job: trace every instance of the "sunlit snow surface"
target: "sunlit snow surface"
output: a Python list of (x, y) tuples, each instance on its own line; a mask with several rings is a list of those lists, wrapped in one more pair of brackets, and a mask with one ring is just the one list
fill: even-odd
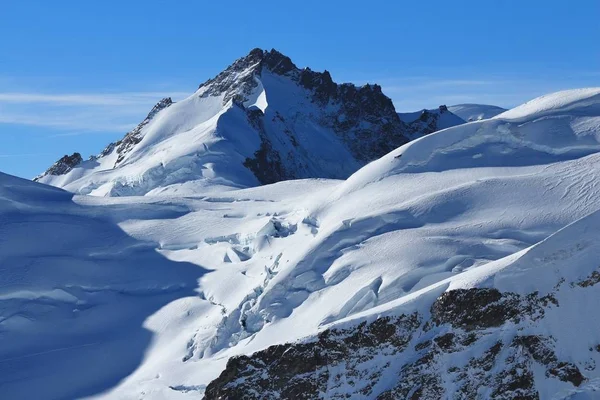
[[(600, 89), (563, 92), (541, 98), (493, 118), (440, 131), (408, 144), (359, 170), (347, 180), (300, 180), (218, 193), (209, 187), (185, 198), (171, 195), (115, 198), (81, 196), (0, 174), (0, 397), (58, 399), (79, 397), (164, 399), (199, 398), (207, 384), (221, 373), (228, 358), (312, 335), (330, 324), (352, 324), (361, 319), (413, 309), (426, 310), (443, 290), (483, 285), (517, 293), (548, 292), (561, 278), (582, 279), (599, 267), (600, 246)], [(600, 341), (597, 307), (598, 287), (585, 292), (567, 292), (542, 328), (558, 339), (578, 335), (571, 348), (561, 350), (574, 361), (589, 356), (588, 347)], [(592, 390), (600, 371), (585, 371), (591, 379), (580, 391)], [(257, 107), (265, 105), (259, 94), (254, 101)]]
[(459, 117), (468, 122), (491, 118), (507, 110), (497, 106), (490, 105), (476, 104), (457, 104), (459, 105), (448, 106), (448, 110)]

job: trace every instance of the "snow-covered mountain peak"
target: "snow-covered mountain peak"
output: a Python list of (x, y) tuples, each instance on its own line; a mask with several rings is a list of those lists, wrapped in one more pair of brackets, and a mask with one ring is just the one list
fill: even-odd
[(288, 58), (273, 50), (269, 52), (256, 48), (251, 51), (248, 55), (237, 60), (216, 76), (206, 81), (199, 86), (197, 94), (204, 97), (211, 96), (223, 96), (223, 105), (235, 97), (247, 95), (257, 86), (256, 77), (260, 72), (267, 58), (271, 59), (279, 54), (281, 59)]
[(336, 84), (333, 80), (329, 71), (317, 72), (307, 67), (303, 68), (298, 68), (289, 57), (274, 49), (268, 51), (256, 48), (251, 51), (248, 55), (237, 60), (214, 78), (208, 80), (200, 85), (198, 92), (202, 97), (213, 96), (223, 96), (223, 105), (231, 100), (248, 107), (248, 102), (256, 88), (260, 86), (259, 91), (264, 89), (261, 80), (263, 73), (272, 74), (286, 78), (312, 93), (312, 100), (324, 106), (330, 102), (348, 103), (359, 102), (361, 106), (370, 108), (365, 113), (389, 114), (394, 107), (390, 99), (384, 95), (380, 86), (376, 84), (368, 84), (358, 87), (350, 83)]
[(77, 193), (105, 196), (139, 195), (165, 193), (195, 193), (201, 188), (219, 191), (299, 178), (346, 178), (362, 166), (407, 142), (412, 131), (400, 120), (391, 101), (382, 91), (379, 85), (336, 84), (328, 71), (316, 72), (308, 68), (300, 69), (286, 56), (275, 50), (254, 49), (247, 55), (237, 60), (215, 77), (204, 82), (193, 95), (176, 103), (166, 98), (154, 107), (147, 118), (121, 140), (108, 146), (100, 155), (58, 174), (49, 171), (36, 180), (40, 182), (58, 186)]
[(348, 178), (340, 188), (346, 187), (339, 196), (341, 196), (392, 175), (448, 171), (457, 169), (522, 167), (532, 165), (549, 164), (579, 158), (600, 151), (600, 88), (592, 88), (553, 93), (537, 98), (493, 118), (474, 121), (468, 124), (455, 126), (412, 141), (404, 145), (364, 167)]

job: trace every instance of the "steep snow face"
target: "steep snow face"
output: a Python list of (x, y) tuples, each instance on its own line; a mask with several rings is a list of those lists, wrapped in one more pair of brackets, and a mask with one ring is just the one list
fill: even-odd
[(64, 169), (52, 168), (35, 180), (64, 188), (74, 193), (101, 196), (119, 196), (153, 194), (192, 194), (202, 191), (222, 191), (297, 178), (346, 178), (362, 166), (407, 142), (409, 130), (396, 114), (390, 99), (385, 96), (378, 85), (353, 86), (348, 84), (340, 85), (333, 82), (328, 72), (320, 73), (297, 68), (289, 58), (277, 52), (255, 49), (247, 56), (238, 60), (215, 78), (207, 81), (190, 97), (177, 103), (165, 98), (155, 106), (146, 119), (120, 141), (110, 145), (98, 156)]
[(406, 113), (398, 113), (400, 119), (409, 125), (410, 134), (409, 135), (412, 140), (437, 131), (459, 125), (464, 124), (466, 121), (451, 112), (443, 105), (438, 107), (438, 109), (428, 110), (423, 110), (418, 112)]
[(490, 105), (476, 104), (459, 104), (457, 105), (449, 106), (448, 110), (462, 119), (468, 122), (476, 121), (484, 119), (489, 119), (507, 110), (497, 106)]
[[(532, 111), (456, 126), (420, 138), (363, 167), (346, 180), (305, 179), (215, 193), (211, 187), (193, 197), (138, 197), (104, 198), (74, 195), (61, 190), (4, 176), (0, 180), (0, 261), (5, 269), (0, 298), (0, 397), (69, 398), (85, 397), (157, 399), (215, 397), (236, 389), (259, 398), (288, 394), (255, 383), (289, 382), (289, 390), (308, 376), (323, 397), (375, 398), (380, 394), (399, 398), (424, 386), (430, 399), (463, 388), (466, 398), (489, 398), (494, 393), (565, 398), (580, 392), (592, 396), (600, 375), (595, 347), (600, 340), (594, 308), (597, 303), (598, 216), (600, 193), (599, 113), (595, 91), (581, 91), (564, 101), (533, 100), (527, 107)], [(261, 74), (266, 102), (248, 92), (247, 105), (228, 115), (246, 121), (246, 109), (266, 117), (276, 100), (268, 90), (281, 76)], [(311, 364), (321, 348), (309, 344), (318, 341), (325, 347), (329, 380), (314, 379), (324, 365)], [(256, 358), (232, 360), (226, 374), (207, 389), (234, 356), (257, 354)], [(133, 148), (122, 161), (124, 167), (138, 155)], [(179, 103), (157, 112), (158, 119)], [(389, 342), (380, 331), (396, 334)]]

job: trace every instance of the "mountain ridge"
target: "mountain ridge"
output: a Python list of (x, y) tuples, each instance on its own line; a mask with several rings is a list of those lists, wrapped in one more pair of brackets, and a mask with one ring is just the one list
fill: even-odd
[(328, 71), (317, 72), (308, 68), (298, 68), (291, 59), (274, 49), (268, 51), (256, 48), (238, 59), (214, 77), (205, 81), (193, 95), (176, 103), (166, 97), (155, 105), (145, 119), (119, 141), (109, 144), (101, 153), (86, 160), (70, 156), (65, 157), (33, 180), (64, 188), (75, 193), (108, 196), (181, 193), (192, 193), (211, 187), (216, 191), (267, 184), (289, 179), (318, 178), (344, 179), (367, 163), (382, 156), (410, 140), (462, 122), (448, 111), (429, 111), (410, 123), (402, 121), (392, 102), (377, 84), (367, 84), (358, 87), (350, 83), (336, 84)]
[[(121, 140), (107, 146), (103, 152), (80, 165), (71, 165), (62, 176), (55, 177), (52, 169), (37, 177), (36, 181), (55, 185), (75, 192), (102, 195), (143, 194), (171, 183), (182, 184), (199, 179), (207, 182), (215, 180), (232, 187), (251, 186), (283, 180), (312, 177), (343, 178), (368, 162), (407, 142), (408, 127), (398, 118), (391, 100), (384, 95), (378, 85), (355, 86), (351, 84), (336, 84), (327, 71), (319, 72), (296, 67), (290, 58), (274, 50), (253, 49), (248, 55), (237, 60), (215, 77), (204, 82), (190, 98), (174, 104), (170, 98), (161, 100), (141, 123)], [(160, 163), (152, 162), (131, 174), (119, 169), (140, 161), (140, 155), (158, 152), (168, 155)], [(188, 146), (189, 142), (159, 150), (160, 142), (165, 143), (178, 135), (202, 142), (202, 146)], [(180, 164), (181, 157), (198, 159), (185, 162), (191, 172), (184, 177), (172, 170), (164, 171), (167, 164)], [(207, 174), (203, 158), (211, 159), (208, 169), (218, 168), (239, 171), (243, 168), (255, 176), (254, 181), (245, 173)], [(230, 144), (225, 156), (215, 162), (215, 157), (206, 155), (212, 148)], [(169, 156), (165, 151), (178, 150), (181, 155)], [(160, 175), (161, 183), (146, 183)], [(325, 153), (323, 146), (331, 146), (330, 154)], [(188, 135), (190, 130), (198, 130), (197, 135)], [(102, 178), (113, 174), (112, 182)], [(243, 176), (238, 182), (230, 177)]]

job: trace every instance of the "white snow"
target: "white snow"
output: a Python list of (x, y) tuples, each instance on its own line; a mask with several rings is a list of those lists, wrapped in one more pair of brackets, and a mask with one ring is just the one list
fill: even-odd
[(495, 118), (504, 119), (519, 119), (534, 115), (539, 117), (550, 114), (565, 113), (571, 112), (580, 115), (591, 115), (596, 116), (599, 108), (600, 88), (585, 88), (583, 89), (575, 89), (558, 92), (542, 96), (521, 105), (517, 107), (495, 116)]
[(256, 84), (257, 85), (253, 92), (250, 95), (248, 99), (244, 104), (245, 107), (248, 108), (256, 107), (265, 113), (268, 106), (266, 91), (262, 84), (261, 80), (255, 78)]
[(447, 109), (464, 120), (469, 122), (474, 121), (491, 118), (507, 110), (497, 106), (490, 105), (476, 104), (459, 104), (457, 105), (449, 106)]
[[(248, 354), (271, 345), (301, 339), (334, 324), (347, 324), (409, 309), (427, 310), (434, 298), (446, 290), (479, 286), (526, 294), (536, 290), (543, 294), (565, 279), (565, 290), (560, 293), (559, 304), (534, 330), (546, 332), (564, 344), (577, 332), (577, 341), (561, 349), (569, 359), (580, 363), (592, 356), (587, 349), (599, 340), (600, 327), (595, 309), (600, 288), (571, 288), (568, 284), (585, 278), (598, 267), (600, 252), (600, 88), (545, 96), (496, 117), (446, 129), (416, 140), (365, 166), (346, 180), (309, 179), (238, 189), (231, 182), (251, 181), (241, 170), (219, 168), (227, 157), (233, 140), (256, 146), (253, 138), (239, 137), (219, 126), (241, 124), (234, 107), (197, 116), (193, 105), (204, 100), (195, 95), (160, 112), (156, 125), (149, 124), (140, 149), (129, 154), (119, 172), (78, 171), (72, 182), (94, 191), (119, 190), (120, 179), (153, 179), (149, 169), (137, 170), (140, 162), (169, 171), (164, 185), (143, 197), (99, 197), (74, 194), (0, 174), (0, 352), (0, 393), (2, 398), (134, 398), (153, 399), (198, 398), (233, 355)], [(542, 385), (542, 398), (589, 395), (600, 378), (599, 371), (585, 371), (590, 380), (575, 393), (565, 386)], [(185, 169), (200, 166), (205, 180), (215, 179), (228, 190), (185, 180)], [(268, 115), (279, 102), (264, 98), (260, 88), (253, 103)], [(284, 86), (268, 92), (270, 96), (292, 96)], [(263, 87), (276, 87), (277, 76), (264, 76)], [(201, 135), (203, 142), (190, 141)]]

